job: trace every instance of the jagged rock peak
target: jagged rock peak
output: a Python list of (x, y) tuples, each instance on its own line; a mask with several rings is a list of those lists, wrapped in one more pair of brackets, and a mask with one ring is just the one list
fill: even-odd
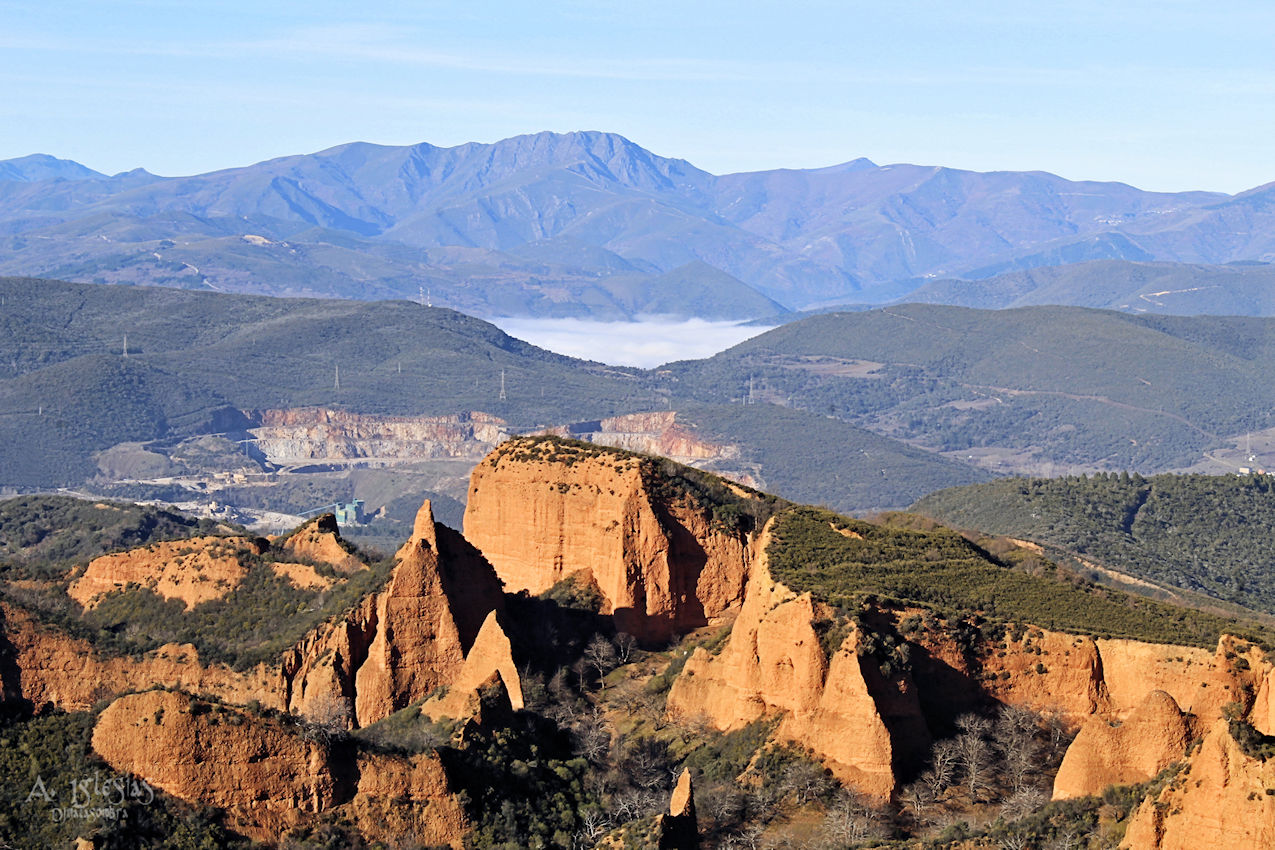
[(429, 701), (422, 707), (422, 711), (435, 719), (443, 717), (461, 718), (471, 713), (478, 702), (482, 691), (495, 683), (504, 689), (511, 710), (520, 710), (525, 706), (520, 677), (513, 656), (512, 645), (500, 623), (496, 610), (492, 610), (487, 616), (455, 679), (450, 685), (445, 696)]

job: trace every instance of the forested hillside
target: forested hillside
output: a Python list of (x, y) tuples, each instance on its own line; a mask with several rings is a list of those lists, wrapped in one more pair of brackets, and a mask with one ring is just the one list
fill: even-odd
[(953, 525), (1037, 541), (1122, 572), (1173, 587), (1196, 591), (1247, 607), (1275, 613), (1275, 554), (1270, 543), (1275, 539), (1275, 480), (1265, 475), (1236, 476), (1162, 475), (1151, 477), (1111, 474), (1053, 479), (1013, 478), (937, 492), (917, 502), (914, 510)]

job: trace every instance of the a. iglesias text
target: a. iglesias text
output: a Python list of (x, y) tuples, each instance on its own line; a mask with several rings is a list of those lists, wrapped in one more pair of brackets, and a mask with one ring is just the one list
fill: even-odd
[(42, 776), (37, 776), (26, 798), (28, 804), (48, 804), (50, 817), (56, 822), (79, 820), (92, 820), (123, 821), (127, 819), (127, 807), (131, 804), (146, 806), (151, 804), (155, 797), (154, 789), (144, 780), (132, 776), (95, 772), (90, 776), (75, 777), (63, 784), (47, 785)]

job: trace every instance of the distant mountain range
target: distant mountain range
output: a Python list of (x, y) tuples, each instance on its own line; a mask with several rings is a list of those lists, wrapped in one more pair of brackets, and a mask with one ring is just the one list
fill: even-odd
[[(1153, 193), (1117, 183), (1075, 182), (1041, 172), (978, 173), (939, 167), (875, 164), (863, 158), (830, 168), (712, 175), (682, 160), (660, 157), (615, 134), (584, 132), (521, 136), (491, 144), (391, 147), (359, 143), (191, 177), (163, 178), (138, 170), (107, 177), (73, 162), (38, 155), (0, 162), (0, 274), (53, 277), (84, 282), (149, 284), (248, 293), (375, 299), (411, 297), (480, 315), (530, 315), (628, 318), (645, 313), (744, 319), (839, 302), (882, 303), (907, 296), (986, 307), (1041, 301), (1157, 310), (1132, 278), (1171, 277), (1162, 289), (1191, 290), (1207, 277), (1209, 298), (1176, 297), (1191, 312), (1269, 312), (1252, 269), (1215, 268), (1227, 264), (1275, 261), (1275, 183), (1232, 196), (1211, 192)], [(1056, 266), (1069, 268), (1053, 277), (1032, 270)]]

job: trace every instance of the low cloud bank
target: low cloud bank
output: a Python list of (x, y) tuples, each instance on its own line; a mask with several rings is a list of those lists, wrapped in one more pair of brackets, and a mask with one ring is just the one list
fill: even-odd
[(491, 320), (509, 335), (558, 353), (610, 364), (650, 368), (675, 360), (704, 358), (765, 332), (771, 328), (728, 321), (648, 319), (634, 322), (609, 322), (567, 318), (535, 318), (511, 317)]

